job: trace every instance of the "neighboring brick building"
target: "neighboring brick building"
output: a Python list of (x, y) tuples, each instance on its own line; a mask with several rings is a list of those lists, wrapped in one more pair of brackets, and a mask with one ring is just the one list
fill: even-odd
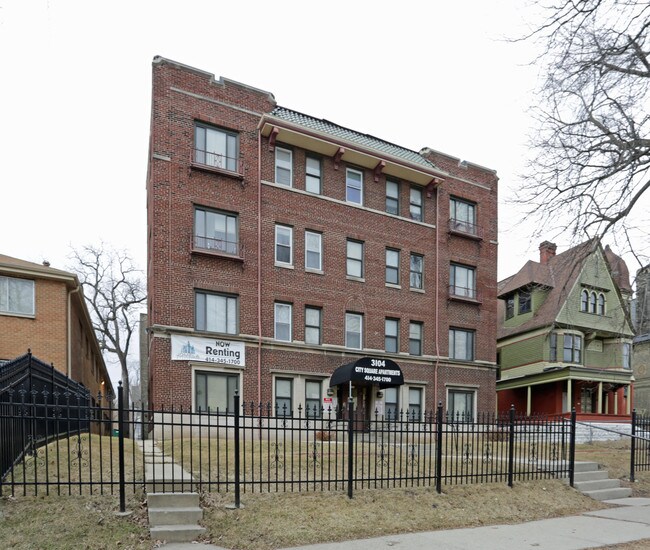
[(350, 385), (342, 384), (329, 391), (331, 374), (340, 366), (362, 359), (363, 368), (380, 367), (398, 364), (405, 382), (397, 387), (374, 380), (353, 382), (358, 411), (432, 410), (438, 401), (451, 410), (473, 413), (495, 410), (496, 351), (497, 173), (428, 148), (418, 152), (277, 105), (272, 94), (158, 57), (154, 59), (150, 149), (147, 188), (148, 223), (149, 402), (155, 406), (173, 405), (200, 409), (231, 406), (235, 388), (246, 402), (273, 402), (281, 408), (345, 403)]
[(505, 411), (513, 404), (521, 412), (557, 414), (566, 413), (574, 408), (583, 420), (603, 419), (628, 421), (633, 401), (632, 343), (633, 333), (628, 307), (632, 290), (626, 263), (608, 248), (603, 249), (598, 240), (591, 240), (556, 255), (556, 245), (547, 241), (540, 244), (540, 262), (528, 261), (519, 272), (499, 283), (499, 318), (498, 345), (501, 377), (497, 383), (499, 411)]
[(113, 393), (113, 388), (94, 333), (78, 279), (73, 273), (52, 268), (45, 262), (41, 265), (0, 254), (0, 362), (9, 361), (24, 354), (30, 349), (34, 356), (51, 363), (59, 371), (88, 388), (95, 397), (99, 393), (104, 395)]
[(636, 296), (634, 313), (636, 334), (634, 341), (633, 367), (635, 378), (635, 408), (639, 413), (646, 414), (650, 413), (650, 264), (637, 271), (636, 276)]

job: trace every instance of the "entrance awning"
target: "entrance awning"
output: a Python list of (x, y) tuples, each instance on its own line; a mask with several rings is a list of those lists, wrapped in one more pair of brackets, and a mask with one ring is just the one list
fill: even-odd
[(383, 359), (364, 357), (354, 362), (343, 365), (337, 368), (332, 375), (330, 381), (330, 387), (346, 384), (351, 382), (357, 386), (368, 386), (377, 385), (381, 388), (399, 386), (404, 384), (404, 380), (402, 372), (398, 364), (389, 359)]

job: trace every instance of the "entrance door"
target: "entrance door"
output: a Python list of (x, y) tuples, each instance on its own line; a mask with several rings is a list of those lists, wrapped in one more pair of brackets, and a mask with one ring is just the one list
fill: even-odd
[[(352, 385), (352, 395), (354, 400), (353, 429), (359, 431), (368, 431), (370, 428), (370, 422), (373, 412), (371, 409), (372, 405), (372, 387), (366, 386), (356, 386)], [(337, 394), (338, 400), (341, 405), (341, 419), (348, 419), (348, 404), (349, 388), (339, 385)]]

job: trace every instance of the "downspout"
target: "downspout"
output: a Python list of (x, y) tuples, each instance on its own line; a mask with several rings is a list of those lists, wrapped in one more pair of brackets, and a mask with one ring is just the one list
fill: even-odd
[(437, 407), (438, 401), (438, 375), (440, 355), (439, 336), (439, 309), (440, 305), (439, 286), (439, 194), (440, 196), (439, 187), (436, 187), (436, 205), (435, 212), (436, 242), (435, 279), (435, 335), (436, 357), (434, 372), (434, 397), (435, 401), (434, 406)]
[(258, 128), (258, 190), (257, 213), (257, 276), (257, 298), (258, 320), (258, 344), (257, 365), (258, 387), (258, 403), (262, 404), (261, 393), (261, 364), (262, 342), (262, 316), (261, 293), (262, 260), (261, 257), (262, 250), (261, 239), (262, 227), (261, 212), (261, 194), (262, 190), (261, 175), (261, 129)]
[(71, 373), (72, 365), (71, 357), (72, 359), (72, 333), (71, 310), (71, 298), (72, 294), (79, 292), (79, 286), (68, 293), (67, 314), (67, 341), (68, 345), (67, 356), (67, 374), (68, 378), (72, 378)]

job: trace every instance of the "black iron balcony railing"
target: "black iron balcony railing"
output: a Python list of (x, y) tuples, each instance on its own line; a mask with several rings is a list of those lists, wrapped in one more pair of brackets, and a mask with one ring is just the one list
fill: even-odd
[(477, 299), (477, 293), (476, 288), (459, 286), (454, 284), (450, 284), (449, 288), (449, 292), (451, 297), (464, 299), (475, 300)]
[(223, 255), (232, 256), (238, 258), (243, 258), (243, 247), (239, 242), (207, 237), (198, 235), (193, 235), (192, 240), (192, 249), (196, 251), (201, 251)]
[(453, 232), (467, 235), (478, 238), (482, 237), (479, 226), (478, 225), (465, 220), (450, 218), (449, 221), (449, 231)]
[(211, 169), (221, 170), (239, 174), (243, 174), (242, 164), (241, 160), (235, 157), (231, 157), (212, 151), (206, 151), (198, 149), (192, 149), (192, 157), (191, 161), (193, 165)]

